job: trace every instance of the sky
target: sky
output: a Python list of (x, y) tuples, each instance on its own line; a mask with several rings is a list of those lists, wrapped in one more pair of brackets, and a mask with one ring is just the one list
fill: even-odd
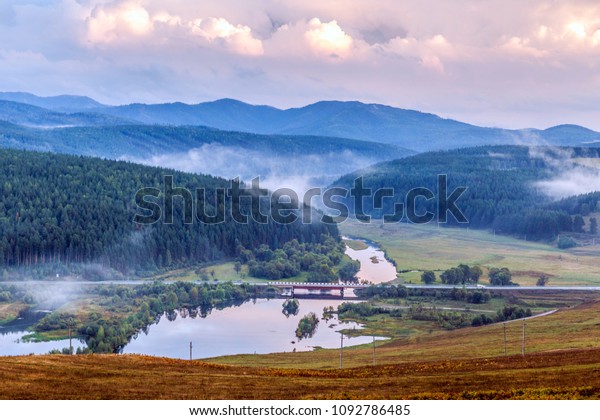
[(0, 91), (25, 91), (44, 96), (63, 94), (86, 95), (106, 104), (180, 102), (197, 103), (226, 97), (284, 108), (303, 106), (321, 100), (356, 100), (424, 111), (481, 125), (514, 128), (543, 128), (564, 123), (580, 124), (600, 131), (600, 3), (596, 0), (545, 1), (541, 0), (283, 0), (1, 0), (0, 5)]

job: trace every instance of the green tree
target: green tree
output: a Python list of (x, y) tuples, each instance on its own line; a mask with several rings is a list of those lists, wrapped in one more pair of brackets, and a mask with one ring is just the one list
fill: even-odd
[(595, 217), (591, 217), (589, 220), (590, 223), (589, 232), (594, 235), (598, 233), (597, 219)]
[(475, 284), (477, 284), (480, 278), (483, 273), (482, 269), (478, 266), (474, 266), (470, 268), (470, 273), (469, 280)]
[(355, 260), (351, 260), (353, 261), (348, 261), (343, 263), (340, 268), (338, 272), (339, 277), (342, 281), (347, 282), (357, 281), (357, 276), (356, 276), (360, 269), (360, 262)]
[(318, 318), (314, 312), (310, 312), (310, 313), (301, 318), (298, 324), (295, 334), (298, 339), (307, 338), (311, 338), (316, 331), (319, 322)]
[(435, 283), (436, 279), (436, 276), (434, 272), (432, 271), (424, 271), (421, 275), (421, 281), (426, 284), (431, 284)]
[(508, 268), (490, 268), (489, 273), (489, 278), (491, 285), (502, 286), (512, 285), (512, 274)]
[(96, 339), (98, 342), (102, 342), (104, 340), (105, 336), (105, 331), (103, 326), (100, 326), (97, 331), (96, 335)]
[(576, 215), (573, 219), (573, 231), (577, 233), (583, 233), (583, 229), (585, 224), (585, 222), (582, 216), (580, 215)]
[(461, 268), (453, 267), (443, 272), (440, 277), (443, 282), (441, 283), (454, 285), (464, 283), (464, 272)]

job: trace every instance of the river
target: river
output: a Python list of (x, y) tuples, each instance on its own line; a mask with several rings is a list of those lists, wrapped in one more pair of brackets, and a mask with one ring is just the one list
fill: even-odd
[(344, 239), (358, 240), (366, 244), (368, 248), (361, 250), (354, 250), (346, 245), (346, 254), (351, 258), (360, 262), (360, 269), (357, 275), (359, 281), (366, 281), (374, 284), (378, 284), (395, 280), (397, 272), (395, 266), (385, 258), (384, 252), (374, 243), (360, 239), (348, 238), (345, 237)]
[[(276, 352), (309, 351), (316, 347), (337, 348), (340, 344), (340, 330), (361, 329), (360, 325), (352, 322), (341, 324), (335, 315), (327, 321), (322, 318), (324, 306), (336, 307), (344, 301), (333, 299), (300, 299), (300, 309), (298, 315), (286, 317), (282, 312), (283, 299), (259, 299), (219, 310), (215, 309), (204, 318), (184, 310), (162, 316), (157, 324), (149, 326), (145, 333), (141, 332), (126, 345), (123, 352), (185, 359), (189, 358), (189, 342), (193, 345), (193, 359), (238, 354), (262, 354)], [(36, 319), (30, 317), (0, 328), (0, 355), (44, 354), (54, 349), (69, 348), (68, 340), (37, 343), (23, 341), (22, 337), (28, 333), (27, 328), (35, 323)], [(384, 254), (375, 244), (366, 242), (368, 248), (357, 251), (346, 247), (346, 255), (361, 262), (358, 278), (376, 284), (396, 279), (396, 268), (384, 258)], [(313, 337), (298, 340), (294, 334), (300, 318), (312, 311), (321, 319)], [(344, 346), (363, 344), (372, 342), (371, 336), (360, 336), (355, 338), (345, 337)], [(73, 348), (85, 346), (78, 340), (73, 340)]]

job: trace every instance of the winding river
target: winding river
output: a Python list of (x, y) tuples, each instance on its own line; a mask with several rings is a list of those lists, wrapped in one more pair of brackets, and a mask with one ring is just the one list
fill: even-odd
[[(383, 251), (374, 243), (360, 239), (359, 241), (367, 245), (367, 249), (358, 250), (354, 250), (346, 245), (346, 254), (351, 258), (360, 262), (360, 269), (357, 275), (360, 281), (367, 281), (374, 284), (378, 284), (391, 281), (396, 279), (396, 268), (391, 262), (386, 259)], [(357, 239), (344, 237), (347, 239), (357, 240)]]

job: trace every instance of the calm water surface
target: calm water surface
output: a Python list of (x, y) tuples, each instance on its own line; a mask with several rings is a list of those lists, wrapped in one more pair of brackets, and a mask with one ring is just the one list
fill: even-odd
[[(174, 321), (169, 321), (167, 315), (163, 316), (158, 323), (149, 327), (147, 334), (141, 333), (125, 347), (124, 352), (186, 359), (189, 358), (189, 343), (193, 341), (193, 359), (236, 354), (261, 354), (277, 352), (308, 351), (317, 346), (328, 348), (337, 348), (340, 344), (340, 335), (339, 330), (361, 328), (357, 323), (340, 324), (336, 316), (327, 321), (322, 319), (323, 308), (330, 305), (335, 308), (344, 301), (338, 300), (320, 300), (300, 299), (299, 315), (286, 317), (281, 311), (284, 300), (278, 299), (269, 300), (259, 299), (254, 302), (247, 302), (238, 307), (231, 307), (220, 310), (213, 310), (206, 318), (185, 316), (186, 311), (180, 311)], [(314, 311), (320, 319), (316, 332), (313, 337), (300, 340), (295, 336), (295, 330), (301, 317)], [(361, 337), (351, 338), (344, 336), (344, 346), (363, 344), (372, 342), (372, 337)]]
[[(44, 316), (44, 312), (32, 312), (25, 314), (20, 318), (5, 326), (0, 326), (0, 356), (12, 356), (34, 354), (46, 354), (53, 350), (61, 350), (69, 347), (69, 340), (61, 340), (46, 342), (29, 342), (22, 340), (23, 336), (31, 333), (25, 330)], [(79, 347), (85, 347), (84, 343), (77, 339), (73, 339), (72, 344), (74, 351)]]

